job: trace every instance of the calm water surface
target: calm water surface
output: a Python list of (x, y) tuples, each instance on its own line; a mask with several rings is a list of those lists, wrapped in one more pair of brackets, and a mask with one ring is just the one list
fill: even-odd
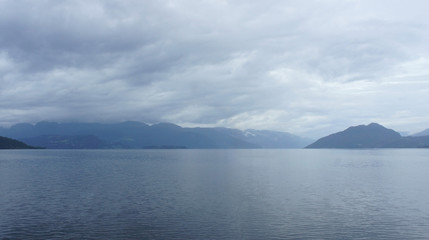
[(0, 151), (0, 239), (429, 239), (429, 150), (417, 149), (413, 150), (134, 150), (24, 150)]

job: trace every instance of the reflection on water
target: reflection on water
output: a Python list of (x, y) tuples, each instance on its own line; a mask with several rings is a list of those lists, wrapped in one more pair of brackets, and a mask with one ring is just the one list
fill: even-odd
[(429, 159), (429, 150), (414, 150), (132, 150), (55, 150), (0, 151), (0, 239), (208, 239), (312, 239), (429, 239)]

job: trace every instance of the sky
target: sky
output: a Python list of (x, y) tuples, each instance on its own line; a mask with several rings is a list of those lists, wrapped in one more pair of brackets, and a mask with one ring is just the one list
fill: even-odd
[(317, 138), (352, 126), (376, 122), (398, 131), (413, 133), (429, 128), (429, 1), (421, 0), (305, 0), (236, 0), (232, 1), (218, 0), (117, 0), (0, 0), (0, 125), (5, 127), (24, 122), (33, 123), (40, 121), (75, 122), (106, 122), (139, 121), (148, 123), (171, 122), (184, 127), (222, 127), (284, 131), (303, 136)]

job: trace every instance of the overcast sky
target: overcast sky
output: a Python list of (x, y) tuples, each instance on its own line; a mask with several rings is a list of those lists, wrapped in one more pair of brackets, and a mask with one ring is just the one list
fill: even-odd
[(245, 129), (252, 128), (284, 131), (315, 138), (344, 129), (349, 126), (376, 122), (399, 131), (417, 132), (429, 127), (429, 1), (421, 0), (323, 0), (277, 0), (254, 1), (248, 0), (223, 1), (219, 0), (176, 0), (172, 1), (128, 0), (81, 0), (0, 0), (0, 127), (22, 122), (34, 123), (43, 120), (65, 122), (117, 122), (131, 120), (150, 123), (172, 122), (182, 126), (218, 126)]

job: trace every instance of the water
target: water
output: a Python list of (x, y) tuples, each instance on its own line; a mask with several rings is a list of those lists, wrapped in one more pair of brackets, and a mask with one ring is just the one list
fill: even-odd
[(134, 150), (27, 150), (0, 151), (0, 239), (429, 239), (429, 149), (409, 150)]

